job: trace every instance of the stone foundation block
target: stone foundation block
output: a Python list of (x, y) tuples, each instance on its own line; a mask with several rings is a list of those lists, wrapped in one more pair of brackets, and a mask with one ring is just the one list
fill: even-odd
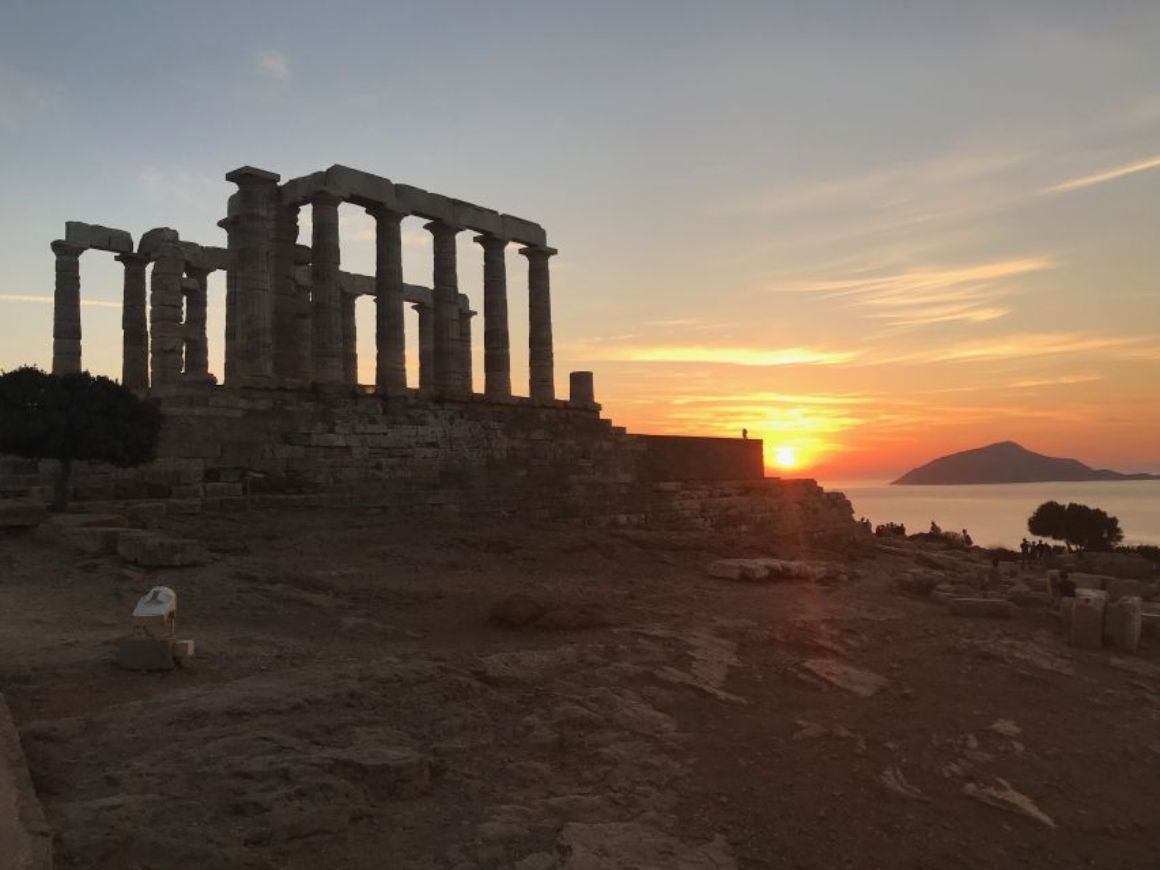
[(1138, 647), (1142, 629), (1142, 600), (1137, 596), (1126, 596), (1107, 605), (1104, 616), (1104, 640), (1108, 646), (1114, 649), (1134, 652)]
[(40, 525), (47, 518), (48, 514), (44, 505), (29, 499), (7, 499), (0, 499), (0, 529), (7, 529), (30, 528)]
[(1147, 584), (1140, 580), (1120, 578), (1110, 578), (1107, 583), (1106, 589), (1110, 602), (1115, 602), (1127, 596), (1143, 597)]
[(208, 560), (208, 554), (200, 542), (195, 540), (171, 538), (148, 532), (135, 532), (122, 535), (118, 545), (117, 552), (121, 557), (144, 567), (181, 567), (202, 564)]
[(957, 616), (974, 617), (990, 617), (1009, 618), (1014, 613), (1014, 606), (1010, 601), (999, 599), (975, 598), (954, 598), (949, 603), (951, 613)]
[(117, 553), (119, 539), (126, 530), (119, 528), (89, 527), (66, 527), (55, 529), (52, 542), (59, 546), (80, 552), (95, 555), (113, 555)]
[(121, 640), (118, 649), (118, 665), (126, 670), (141, 671), (166, 671), (175, 669), (174, 642), (170, 639), (157, 638), (142, 636), (133, 636)]
[(1075, 597), (1069, 637), (1072, 645), (1087, 649), (1101, 649), (1103, 641), (1103, 625), (1106, 597), (1102, 596), (1088, 595)]

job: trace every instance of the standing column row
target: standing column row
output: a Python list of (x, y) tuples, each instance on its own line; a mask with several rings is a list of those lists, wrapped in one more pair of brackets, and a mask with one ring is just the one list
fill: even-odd
[(278, 201), (277, 174), (247, 166), (228, 173), (225, 179), (238, 185), (236, 223), (229, 234), (230, 246), (230, 264), (236, 275), (233, 288), (235, 314), (235, 375), (242, 381), (269, 381), (274, 375), (274, 339), (272, 269), (273, 228)]
[(555, 398), (554, 381), (554, 360), (548, 259), (557, 252), (554, 248), (529, 246), (520, 249), (520, 253), (528, 259), (529, 277), (529, 359), (530, 376), (529, 393), (532, 399), (551, 400)]
[(184, 373), (187, 380), (204, 381), (209, 378), (206, 323), (208, 291), (207, 280), (211, 270), (197, 267), (187, 267), (186, 271), (190, 284), (185, 293), (184, 348)]
[(124, 253), (114, 258), (123, 264), (122, 336), (123, 340), (122, 385), (132, 389), (146, 389), (149, 385), (149, 345), (146, 274), (149, 259), (147, 255), (138, 253)]
[(341, 253), (340, 249), (338, 215), (339, 197), (330, 191), (320, 191), (311, 198), (312, 210), (311, 308), (312, 326), (312, 365), (314, 382), (337, 385), (343, 379), (342, 342), (342, 324), (339, 279)]
[(376, 221), (376, 270), (375, 274), (376, 310), (376, 369), (375, 384), (379, 391), (388, 394), (401, 394), (406, 388), (404, 298), (401, 232), (403, 214), (383, 207), (373, 207), (366, 210)]

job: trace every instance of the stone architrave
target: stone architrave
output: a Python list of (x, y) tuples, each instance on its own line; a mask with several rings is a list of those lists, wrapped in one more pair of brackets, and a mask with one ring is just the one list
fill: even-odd
[(463, 390), (460, 349), (461, 333), (459, 310), (459, 296), (457, 282), (456, 249), (457, 228), (442, 221), (431, 221), (424, 226), (433, 235), (434, 260), (433, 277), (435, 389), (442, 395), (459, 395)]
[(323, 190), (311, 196), (312, 213), (311, 306), (312, 328), (312, 365), (314, 382), (326, 384), (337, 384), (343, 381), (342, 342), (342, 323), (339, 278), (341, 256), (338, 219), (338, 209), (341, 199), (331, 191)]
[(434, 389), (435, 385), (435, 374), (434, 359), (435, 349), (434, 326), (434, 315), (431, 306), (420, 302), (411, 307), (418, 313), (419, 323), (419, 389), (426, 391)]
[(401, 234), (401, 221), (405, 215), (382, 206), (366, 208), (376, 222), (376, 262), (375, 285), (376, 311), (376, 389), (387, 394), (398, 394), (406, 389), (404, 298)]
[(303, 308), (303, 302), (297, 279), (295, 252), (299, 230), (299, 207), (295, 205), (279, 205), (275, 208), (273, 250), (273, 370), (276, 378), (288, 380), (306, 380), (309, 370), (308, 343), (304, 344), (300, 339), (301, 319), (309, 314)]
[(181, 380), (184, 343), (182, 279), (185, 267), (184, 257), (180, 248), (176, 243), (166, 243), (158, 249), (155, 256), (151, 276), (150, 309), (150, 339), (151, 382), (153, 386), (175, 383)]
[(350, 385), (358, 385), (358, 375), (357, 336), (356, 311), (357, 294), (340, 291), (340, 306), (342, 341), (342, 383)]
[(471, 395), (473, 391), (472, 360), (472, 342), (471, 321), (476, 313), (465, 307), (460, 309), (459, 364), (461, 383), (461, 392), (465, 395)]
[(473, 238), (484, 250), (483, 272), (484, 284), (484, 343), (485, 395), (492, 398), (506, 398), (511, 396), (510, 345), (505, 256), (506, 240), (495, 236), (481, 235)]
[(195, 286), (185, 292), (185, 317), (183, 326), (184, 348), (184, 373), (187, 380), (203, 381), (208, 379), (208, 351), (206, 325), (209, 269), (187, 266), (186, 275), (193, 280)]
[(555, 399), (554, 374), (554, 360), (548, 259), (557, 252), (554, 248), (529, 246), (520, 249), (519, 253), (528, 258), (529, 268), (528, 278), (529, 286), (529, 394), (532, 399), (546, 401)]
[(272, 265), (275, 213), (278, 199), (277, 174), (247, 166), (227, 173), (226, 180), (238, 185), (236, 218), (238, 222), (234, 232), (230, 234), (232, 259), (237, 275), (236, 289), (236, 347), (241, 379), (250, 382), (269, 382), (274, 376), (274, 317)]
[(132, 389), (146, 389), (149, 385), (149, 344), (146, 270), (150, 260), (147, 255), (135, 253), (119, 254), (115, 259), (123, 264), (123, 287), (122, 320), (123, 342), (122, 385)]
[(79, 258), (85, 248), (59, 240), (52, 242), (51, 247), (56, 256), (55, 271), (52, 373), (60, 375), (81, 372), (81, 339)]

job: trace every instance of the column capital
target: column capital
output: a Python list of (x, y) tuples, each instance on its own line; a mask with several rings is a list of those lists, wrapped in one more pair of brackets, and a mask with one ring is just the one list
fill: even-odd
[(481, 245), (486, 252), (502, 252), (509, 243), (508, 239), (488, 234), (482, 234), (472, 238), (474, 242)]
[(464, 228), (439, 220), (433, 220), (423, 225), (424, 229), (428, 230), (435, 237), (453, 237), (459, 233)]
[(88, 249), (84, 246), (69, 243), (63, 240), (56, 240), (51, 243), (51, 249), (58, 257), (65, 256), (78, 256)]
[(394, 223), (398, 223), (408, 215), (404, 212), (401, 212), (391, 208), (383, 203), (378, 203), (364, 207), (366, 212), (377, 221), (384, 221)]
[(220, 228), (228, 230), (238, 227), (241, 221), (240, 215), (230, 215), (218, 221), (216, 225)]
[(122, 263), (127, 266), (132, 265), (146, 265), (150, 262), (151, 258), (148, 254), (137, 252), (127, 252), (114, 256), (115, 260)]
[(526, 246), (518, 249), (519, 254), (526, 257), (530, 260), (538, 258), (546, 259), (557, 254), (558, 250), (554, 248), (546, 246)]
[(433, 308), (429, 303), (423, 302), (414, 302), (411, 306), (413, 310), (417, 312), (429, 311)]
[(336, 192), (328, 188), (324, 188), (318, 190), (311, 194), (309, 200), (312, 205), (334, 206), (336, 207), (343, 202), (343, 198)]
[(186, 275), (191, 278), (202, 283), (214, 269), (209, 267), (189, 265), (187, 263), (185, 270)]
[(245, 165), (225, 174), (225, 180), (236, 184), (240, 187), (250, 184), (262, 182), (269, 182), (276, 183), (281, 179), (279, 174), (264, 170), (251, 166)]

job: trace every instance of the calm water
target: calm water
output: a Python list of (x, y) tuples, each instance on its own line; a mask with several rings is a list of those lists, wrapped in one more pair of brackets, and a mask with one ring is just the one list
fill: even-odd
[(1118, 518), (1128, 544), (1160, 544), (1160, 481), (1140, 481), (944, 486), (891, 486), (869, 481), (821, 482), (826, 489), (843, 491), (853, 504), (855, 517), (867, 516), (875, 525), (892, 521), (906, 524), (908, 533), (927, 531), (933, 519), (945, 530), (968, 530), (976, 544), (1015, 546), (1026, 533), (1026, 520), (1043, 501), (1054, 500), (1063, 503), (1074, 501), (1101, 509)]

